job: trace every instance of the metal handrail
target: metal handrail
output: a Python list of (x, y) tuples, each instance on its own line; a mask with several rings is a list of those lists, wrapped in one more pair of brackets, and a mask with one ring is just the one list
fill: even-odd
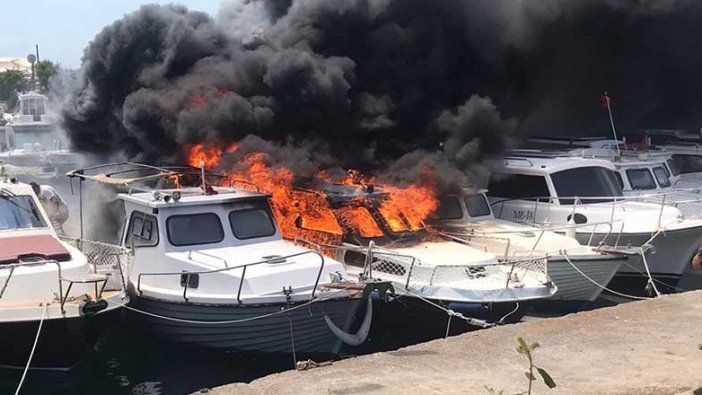
[(223, 262), (225, 266), (225, 268), (229, 268), (228, 263), (226, 259), (221, 257), (198, 250), (192, 250), (188, 251), (188, 260), (193, 260), (191, 256), (193, 252), (198, 253), (202, 255), (216, 259), (217, 259)]
[(60, 295), (64, 295), (63, 294), (61, 267), (59, 262), (55, 260), (49, 260), (47, 259), (34, 262), (21, 262), (10, 264), (0, 265), (0, 270), (8, 269), (12, 270), (2, 289), (2, 293), (0, 293), (0, 298), (1, 298), (12, 276), (12, 274), (16, 268), (21, 267), (37, 266), (52, 263), (57, 265), (58, 271), (58, 279), (59, 291)]
[[(61, 313), (65, 314), (64, 306), (69, 297), (71, 288), (76, 281), (63, 278), (61, 266), (58, 261), (54, 260), (43, 259), (43, 260), (32, 262), (21, 262), (10, 264), (0, 266), (0, 270), (6, 269), (10, 269), (10, 273), (0, 293), (0, 298), (2, 297), (16, 268), (21, 267), (26, 267), (43, 265), (52, 263), (57, 265), (57, 271), (59, 291), (59, 298)], [(96, 286), (95, 296), (96, 301), (100, 299), (103, 291), (108, 280), (107, 278), (103, 279), (90, 280), (89, 282), (94, 282)], [(63, 281), (69, 282), (69, 286), (65, 295), (63, 292)], [(99, 281), (104, 281), (101, 289), (98, 293), (97, 284)]]
[(190, 281), (190, 275), (197, 275), (223, 272), (242, 268), (242, 274), (237, 293), (237, 300), (238, 304), (242, 304), (241, 297), (241, 292), (247, 267), (254, 266), (262, 264), (279, 262), (283, 260), (309, 254), (317, 255), (320, 259), (320, 268), (317, 275), (310, 299), (311, 301), (315, 296), (316, 292), (323, 270), (325, 262), (323, 255), (316, 251), (309, 250), (303, 252), (280, 257), (277, 257), (264, 260), (226, 268), (192, 272), (167, 272), (145, 273), (139, 273), (137, 280), (137, 291), (142, 295), (141, 284), (141, 280), (142, 276), (162, 276), (177, 275), (179, 276), (186, 275), (186, 278), (183, 295), (184, 300), (188, 302), (187, 292)]

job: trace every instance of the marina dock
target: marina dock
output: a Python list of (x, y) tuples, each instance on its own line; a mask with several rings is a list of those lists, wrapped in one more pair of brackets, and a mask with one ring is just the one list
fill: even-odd
[(304, 371), (291, 371), (270, 375), (247, 384), (237, 383), (212, 389), (209, 393), (220, 395), (233, 394), (373, 394), (377, 393), (466, 394), (487, 394), (486, 386), (512, 394), (526, 391), (527, 381), (524, 373), (528, 366), (527, 359), (516, 351), (518, 337), (523, 337), (528, 343), (539, 342), (541, 346), (534, 353), (535, 364), (545, 369), (555, 380), (557, 387), (550, 390), (538, 379), (534, 384), (533, 394), (689, 394), (702, 386), (702, 290), (567, 315), (563, 317), (540, 320), (487, 329), (407, 347), (400, 350), (357, 357), (335, 362), (331, 365)]

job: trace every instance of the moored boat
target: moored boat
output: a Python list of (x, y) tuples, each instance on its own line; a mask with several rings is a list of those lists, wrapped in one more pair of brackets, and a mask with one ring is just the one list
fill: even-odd
[(0, 175), (0, 330), (2, 334), (0, 360), (0, 365), (12, 367), (25, 367), (49, 369), (67, 369), (78, 363), (84, 352), (90, 349), (114, 318), (128, 298), (123, 290), (107, 288), (109, 276), (100, 272), (94, 264), (79, 249), (58, 238), (37, 198), (29, 185), (18, 183), (8, 177)]

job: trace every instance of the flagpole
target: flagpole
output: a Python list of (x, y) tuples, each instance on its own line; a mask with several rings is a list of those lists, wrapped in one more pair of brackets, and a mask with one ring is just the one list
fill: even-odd
[(608, 112), (611, 127), (615, 142), (615, 145), (617, 153), (617, 157), (621, 157), (615, 125), (613, 120), (613, 116), (610, 103), (610, 99), (607, 92), (605, 90), (604, 94), (604, 98)]

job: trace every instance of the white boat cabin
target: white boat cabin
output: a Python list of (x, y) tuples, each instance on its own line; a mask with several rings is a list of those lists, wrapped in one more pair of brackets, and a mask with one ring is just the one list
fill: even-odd
[(312, 296), (321, 292), (316, 286), (346, 277), (343, 265), (316, 252), (303, 248), (283, 239), (271, 212), (267, 195), (231, 188), (215, 188), (217, 194), (204, 194), (199, 187), (117, 195), (124, 201), (125, 223), (121, 241), (123, 245), (134, 250), (134, 264), (129, 277), (137, 292), (142, 296), (177, 302), (227, 304), (284, 303), (288, 294), (293, 301), (308, 300)]
[(524, 151), (504, 158), (504, 167), (491, 176), (488, 188), (491, 204), (496, 217), (516, 222), (562, 226), (570, 224), (580, 225), (575, 228), (576, 233), (599, 233), (622, 232), (653, 233), (659, 229), (677, 225), (683, 218), (681, 212), (675, 208), (656, 204), (626, 201), (613, 163), (607, 160), (576, 157), (553, 156), (537, 151)]

